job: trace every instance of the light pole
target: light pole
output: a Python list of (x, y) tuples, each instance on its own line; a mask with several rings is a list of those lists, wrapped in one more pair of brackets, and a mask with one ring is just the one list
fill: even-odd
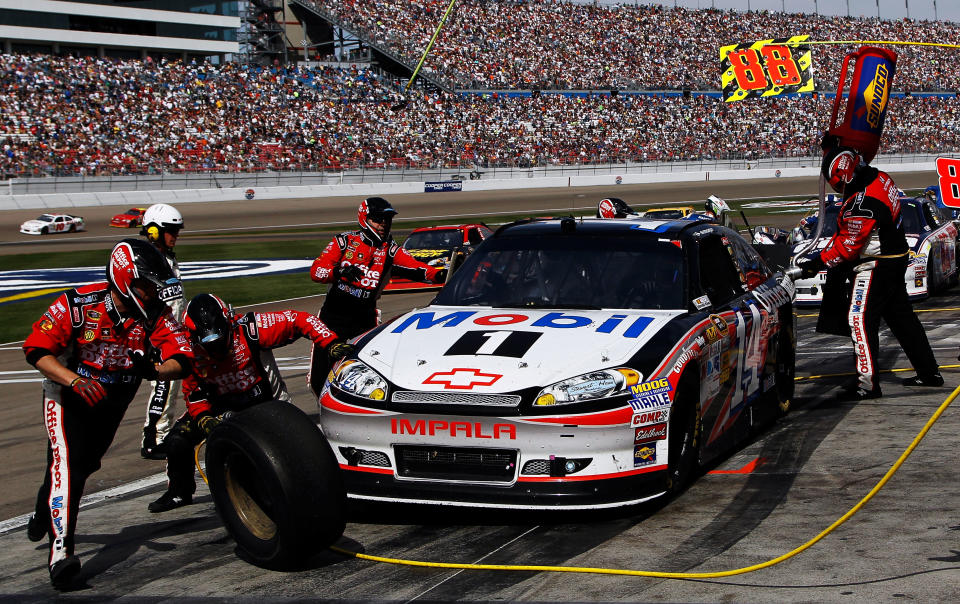
[(935, 22), (936, 21), (938, 20), (937, 11), (937, 5), (936, 0), (933, 0), (934, 18)]
[(906, 17), (909, 21), (910, 16), (909, 11), (909, 7), (908, 0), (905, 0)]

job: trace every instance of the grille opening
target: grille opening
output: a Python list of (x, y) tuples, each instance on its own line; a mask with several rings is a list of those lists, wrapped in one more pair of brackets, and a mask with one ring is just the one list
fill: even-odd
[(445, 480), (496, 482), (513, 482), (516, 472), (517, 450), (461, 447), (438, 447), (399, 445), (395, 447), (398, 476), (402, 478), (419, 478)]
[(391, 467), (391, 463), (387, 454), (382, 452), (357, 449), (353, 447), (339, 447), (340, 453), (347, 459), (348, 464), (356, 466), (362, 465), (384, 467)]

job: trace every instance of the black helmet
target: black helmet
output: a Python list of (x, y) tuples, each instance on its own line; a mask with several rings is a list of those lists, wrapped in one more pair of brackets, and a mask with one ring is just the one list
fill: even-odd
[(637, 216), (636, 212), (623, 200), (619, 198), (612, 197), (603, 199), (598, 203), (597, 218), (624, 218), (628, 216)]
[[(383, 243), (390, 231), (393, 217), (398, 213), (391, 205), (388, 201), (381, 197), (371, 197), (364, 200), (360, 205), (358, 211), (358, 220), (361, 232), (367, 236), (374, 244), (378, 246)], [(378, 223), (383, 223), (386, 228), (383, 237), (370, 227), (367, 220), (372, 220)]]
[(184, 323), (191, 335), (194, 345), (206, 351), (212, 358), (225, 358), (232, 347), (232, 323), (229, 309), (221, 299), (211, 294), (198, 294), (187, 305), (184, 318)]
[(106, 269), (108, 282), (121, 299), (124, 306), (138, 314), (152, 326), (166, 308), (164, 289), (180, 287), (180, 281), (174, 275), (168, 263), (157, 249), (143, 240), (135, 239), (125, 239), (118, 243), (111, 252)]

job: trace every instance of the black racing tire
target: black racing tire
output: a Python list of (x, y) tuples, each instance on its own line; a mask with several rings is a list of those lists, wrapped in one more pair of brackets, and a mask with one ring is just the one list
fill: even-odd
[(700, 447), (702, 432), (701, 407), (699, 397), (699, 386), (692, 370), (688, 370), (679, 380), (674, 400), (671, 406), (668, 422), (668, 447), (667, 492), (671, 495), (676, 495), (682, 492), (700, 469)]
[(137, 226), (137, 222), (135, 220), (131, 220), (128, 225), (128, 228), (134, 228)]
[[(783, 417), (790, 411), (795, 392), (796, 363), (796, 342), (793, 322), (788, 318), (781, 321), (781, 327), (776, 342), (776, 347), (774, 351), (774, 368), (775, 382), (774, 386), (768, 393), (772, 404), (776, 405), (775, 413), (776, 417)], [(786, 309), (783, 314), (789, 317), (793, 309)]]
[(50, 232), (49, 231), (47, 227), (42, 227), (40, 231), (40, 234), (42, 235), (46, 235)]
[(281, 570), (301, 567), (305, 561), (340, 538), (345, 528), (346, 496), (339, 468), (328, 442), (308, 416), (292, 404), (279, 401), (269, 401), (232, 416), (215, 428), (207, 440), (205, 459), (210, 490), (218, 513), (229, 533), (235, 540), (241, 557), (260, 567)]

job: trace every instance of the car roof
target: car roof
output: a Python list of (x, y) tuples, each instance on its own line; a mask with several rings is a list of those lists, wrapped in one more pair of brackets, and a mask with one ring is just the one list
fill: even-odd
[(707, 228), (718, 228), (717, 224), (700, 221), (680, 220), (634, 219), (612, 220), (608, 219), (580, 218), (568, 217), (564, 218), (540, 219), (526, 219), (503, 225), (495, 232), (494, 237), (537, 236), (560, 234), (572, 226), (562, 226), (563, 223), (572, 224), (573, 232), (580, 234), (608, 234), (621, 233), (640, 237), (678, 239), (684, 234)]
[(411, 233), (441, 230), (461, 230), (476, 227), (487, 226), (477, 223), (470, 223), (472, 224), (448, 225), (442, 225), (422, 227), (415, 228)]
[(656, 207), (648, 208), (644, 210), (645, 212), (656, 211), (671, 211), (680, 210), (678, 211), (687, 210), (692, 211), (695, 209), (691, 206), (671, 206), (669, 207)]

